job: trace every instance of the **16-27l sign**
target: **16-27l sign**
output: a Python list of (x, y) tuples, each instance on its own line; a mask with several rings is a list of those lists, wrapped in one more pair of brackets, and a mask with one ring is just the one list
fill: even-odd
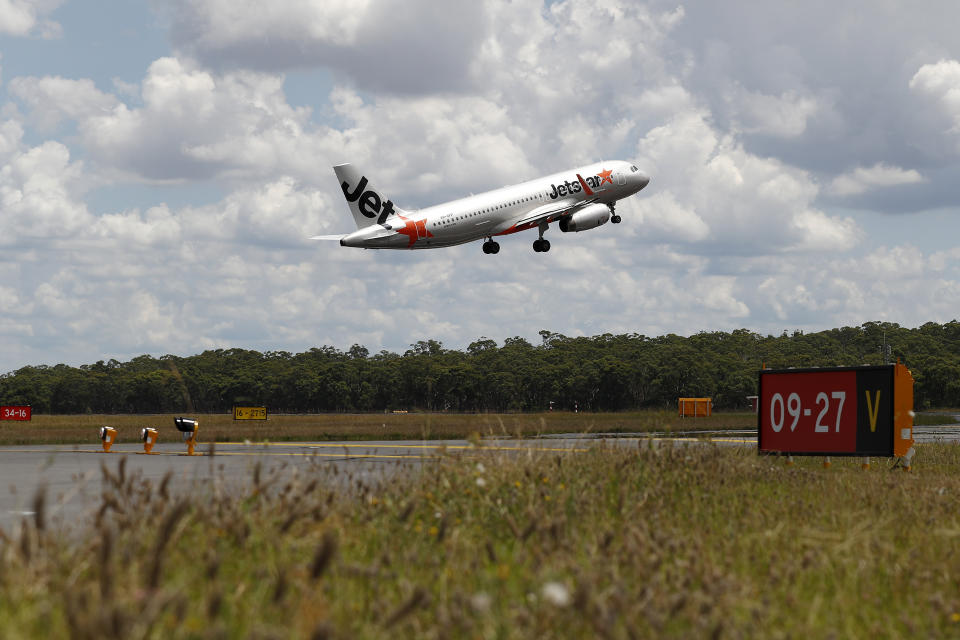
[(874, 456), (903, 456), (912, 444), (912, 421), (913, 379), (904, 365), (890, 365), (837, 368), (764, 370), (759, 373), (758, 446), (761, 453)]

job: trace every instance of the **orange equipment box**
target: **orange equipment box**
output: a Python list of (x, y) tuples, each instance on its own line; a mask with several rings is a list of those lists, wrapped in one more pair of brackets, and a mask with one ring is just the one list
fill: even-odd
[(679, 417), (706, 417), (712, 415), (712, 398), (678, 398)]

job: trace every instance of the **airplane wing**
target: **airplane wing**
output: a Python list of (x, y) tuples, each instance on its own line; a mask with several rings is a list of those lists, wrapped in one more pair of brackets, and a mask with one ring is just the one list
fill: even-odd
[(314, 240), (321, 240), (338, 241), (345, 237), (348, 234), (340, 234), (338, 235), (323, 235), (310, 237), (309, 239)]
[(543, 221), (559, 215), (567, 215), (595, 202), (599, 199), (581, 176), (576, 174), (583, 192), (590, 197), (583, 200), (569, 198), (545, 205), (536, 209), (514, 222), (512, 228), (522, 228), (539, 224)]
[(518, 220), (510, 222), (514, 226), (520, 226), (534, 224), (552, 217), (569, 214), (597, 201), (599, 198), (591, 198), (580, 201), (571, 198), (571, 199), (560, 200), (534, 209)]

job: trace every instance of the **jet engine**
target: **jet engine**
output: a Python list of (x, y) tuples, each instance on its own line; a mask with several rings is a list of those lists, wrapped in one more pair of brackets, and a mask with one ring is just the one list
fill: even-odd
[(598, 227), (608, 222), (610, 218), (610, 210), (605, 204), (593, 204), (587, 206), (571, 215), (560, 219), (559, 223), (559, 227), (562, 232), (578, 232)]

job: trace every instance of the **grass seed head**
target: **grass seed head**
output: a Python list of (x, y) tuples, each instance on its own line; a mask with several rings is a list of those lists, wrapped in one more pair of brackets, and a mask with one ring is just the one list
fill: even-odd
[(210, 621), (215, 620), (218, 616), (221, 610), (223, 602), (223, 595), (219, 590), (215, 590), (210, 596), (207, 603), (207, 616)]
[(395, 610), (385, 621), (383, 625), (385, 629), (389, 629), (400, 622), (412, 613), (418, 608), (428, 603), (429, 597), (426, 591), (418, 585), (414, 590), (410, 597)]
[(168, 501), (170, 497), (168, 491), (169, 485), (171, 481), (173, 476), (173, 470), (168, 470), (164, 475), (159, 486), (159, 492), (164, 501)]
[(45, 529), (46, 485), (41, 485), (37, 490), (33, 502), (34, 519), (35, 527), (38, 532), (43, 532)]
[(281, 570), (278, 575), (273, 594), (273, 600), (274, 604), (278, 604), (283, 601), (288, 591), (289, 586), (285, 572)]
[(337, 542), (335, 534), (330, 530), (325, 531), (322, 539), (315, 553), (310, 566), (310, 578), (315, 581), (321, 577), (328, 567), (336, 552), (337, 546)]
[(112, 534), (109, 528), (102, 530), (97, 553), (98, 559), (100, 578), (100, 587), (101, 597), (103, 601), (109, 601), (113, 591), (113, 579), (111, 550), (112, 546)]
[(21, 521), (20, 534), (20, 548), (21, 556), (25, 564), (30, 564), (32, 557), (32, 533), (26, 520)]
[(398, 521), (402, 523), (406, 521), (412, 513), (414, 509), (414, 505), (413, 501), (409, 501), (404, 507), (398, 516)]
[(182, 500), (175, 505), (164, 517), (158, 532), (147, 575), (146, 586), (151, 591), (156, 590), (159, 585), (165, 550), (167, 546), (173, 542), (173, 534), (177, 525), (189, 509), (190, 503), (186, 500)]
[(216, 552), (212, 552), (208, 558), (205, 574), (207, 580), (212, 581), (216, 579), (219, 573), (220, 567), (220, 557)]

